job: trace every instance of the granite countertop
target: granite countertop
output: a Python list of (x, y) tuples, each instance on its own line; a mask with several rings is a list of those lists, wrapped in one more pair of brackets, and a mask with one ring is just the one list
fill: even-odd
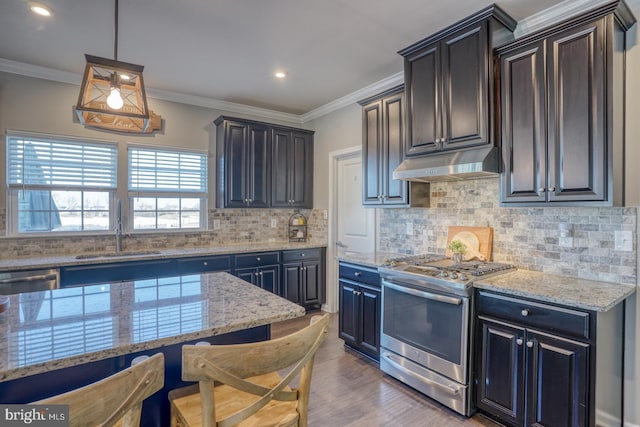
[(250, 243), (239, 245), (225, 245), (206, 247), (171, 249), (162, 249), (156, 252), (142, 250), (138, 251), (123, 251), (123, 255), (115, 255), (91, 257), (84, 257), (92, 254), (82, 254), (80, 260), (74, 255), (44, 256), (36, 257), (25, 257), (9, 259), (0, 259), (0, 272), (24, 269), (55, 268), (63, 266), (89, 264), (97, 264), (127, 261), (185, 257), (257, 252), (314, 248), (326, 247), (326, 243), (315, 243), (307, 242), (303, 243), (289, 242), (271, 242), (267, 243)]
[(605, 312), (636, 292), (636, 286), (589, 280), (581, 278), (562, 276), (527, 270), (517, 270), (517, 271), (491, 277), (479, 279), (474, 283), (474, 287), (522, 297), (574, 307), (599, 312)]
[(8, 310), (0, 314), (0, 382), (85, 363), (241, 330), (301, 316), (305, 313), (304, 308), (226, 273), (208, 273), (193, 275), (77, 287), (9, 296), (10, 304)]
[(391, 252), (369, 252), (363, 253), (347, 251), (341, 251), (336, 256), (336, 260), (365, 266), (373, 268), (377, 268), (384, 265), (385, 261), (392, 258), (397, 258), (403, 256), (403, 255)]

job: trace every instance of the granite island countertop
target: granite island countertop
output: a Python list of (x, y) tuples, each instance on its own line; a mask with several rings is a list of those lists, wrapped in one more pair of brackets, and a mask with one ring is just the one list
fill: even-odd
[[(235, 254), (244, 253), (317, 248), (326, 247), (326, 243), (310, 242), (268, 242), (262, 243), (235, 244), (204, 247), (169, 249), (160, 249), (156, 251), (143, 250), (137, 251), (123, 251), (122, 255), (110, 253), (106, 256), (87, 256), (88, 254), (80, 254), (80, 258), (75, 255), (65, 255), (26, 257), (0, 259), (0, 272), (15, 270), (37, 269), (44, 268), (55, 268), (73, 265), (104, 264), (126, 261), (138, 261), (154, 259), (163, 259), (215, 255)], [(139, 255), (134, 254), (139, 251)]]
[(154, 279), (84, 286), (9, 296), (11, 305), (0, 317), (0, 382), (76, 365), (242, 330), (302, 316), (305, 312), (304, 308), (227, 273), (218, 272)]
[(474, 287), (516, 296), (599, 312), (606, 312), (622, 301), (636, 292), (636, 287), (632, 285), (604, 282), (573, 277), (563, 276), (527, 270), (517, 270), (517, 271), (480, 279), (474, 282)]

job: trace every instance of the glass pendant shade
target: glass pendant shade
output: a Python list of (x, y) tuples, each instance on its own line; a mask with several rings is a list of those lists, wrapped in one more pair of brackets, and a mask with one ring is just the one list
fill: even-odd
[(85, 126), (96, 127), (125, 132), (144, 133), (148, 132), (148, 128), (150, 116), (147, 103), (142, 72), (145, 67), (120, 61), (89, 55), (85, 55), (86, 64), (80, 92), (75, 110), (79, 120)]

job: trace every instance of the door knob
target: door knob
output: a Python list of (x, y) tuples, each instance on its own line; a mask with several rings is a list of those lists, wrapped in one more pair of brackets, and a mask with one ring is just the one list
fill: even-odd
[(517, 345), (519, 345), (519, 346), (523, 344), (523, 340), (522, 338), (518, 338), (516, 341)]
[(526, 317), (526, 315), (527, 317), (530, 313), (528, 309), (525, 309), (521, 310), (521, 315)]
[(533, 341), (527, 341), (526, 345), (528, 348), (532, 348), (534, 345)]

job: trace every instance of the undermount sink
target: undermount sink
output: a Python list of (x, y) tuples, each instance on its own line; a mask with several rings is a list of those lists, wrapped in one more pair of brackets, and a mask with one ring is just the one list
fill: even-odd
[(95, 253), (78, 255), (74, 258), (79, 259), (91, 259), (96, 258), (117, 257), (140, 256), (145, 255), (149, 255), (160, 254), (161, 252), (157, 250), (148, 250), (144, 251), (129, 251), (113, 252)]

